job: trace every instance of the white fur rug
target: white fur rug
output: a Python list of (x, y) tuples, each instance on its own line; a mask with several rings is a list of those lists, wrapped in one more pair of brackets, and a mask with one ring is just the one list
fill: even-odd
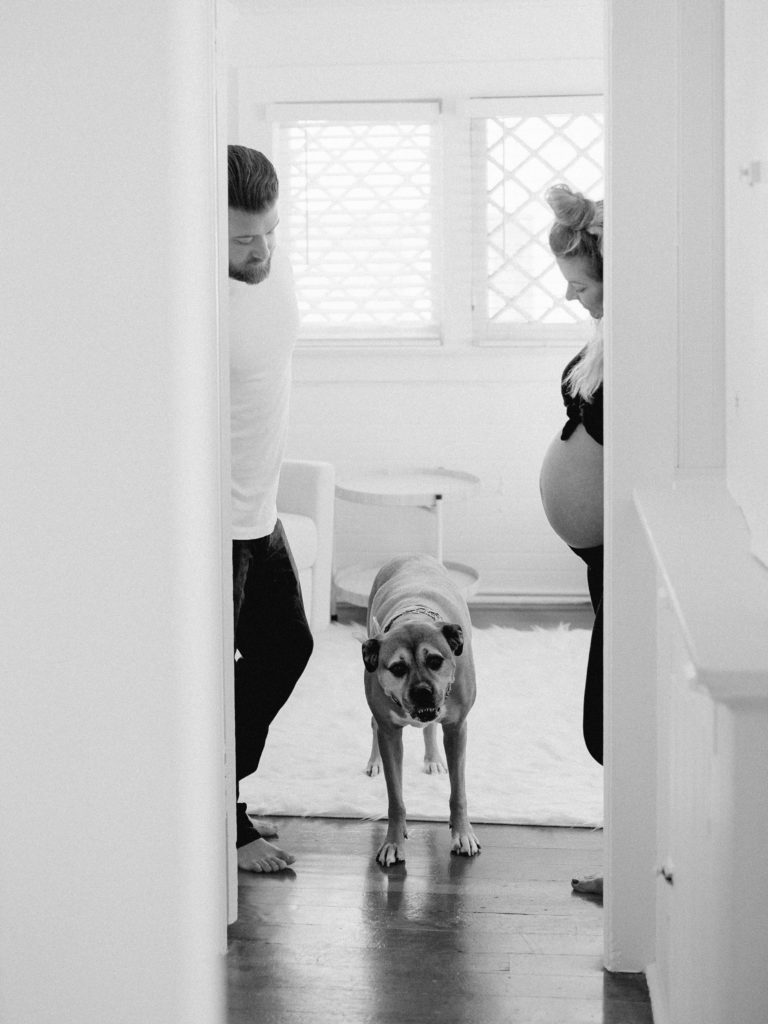
[[(570, 628), (515, 630), (494, 626), (472, 632), (478, 683), (477, 699), (468, 719), (467, 790), (470, 819), (474, 822), (598, 827), (602, 825), (602, 770), (587, 753), (581, 734), (582, 698), (590, 632)], [(365, 699), (360, 645), (365, 636), (363, 626), (334, 623), (316, 639), (314, 654), (293, 695), (273, 723), (258, 772), (241, 782), (240, 792), (251, 814), (369, 818), (386, 817), (387, 798), (383, 774), (371, 779), (364, 771), (371, 750), (370, 713)], [(422, 771), (423, 737), (420, 729), (405, 729), (404, 798), (410, 820), (448, 820), (448, 775), (428, 775)]]

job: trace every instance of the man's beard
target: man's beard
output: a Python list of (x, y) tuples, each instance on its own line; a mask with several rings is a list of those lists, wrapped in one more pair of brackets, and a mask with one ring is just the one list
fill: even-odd
[(236, 266), (231, 263), (229, 265), (229, 277), (238, 281), (250, 284), (257, 284), (263, 282), (269, 275), (271, 267), (271, 254), (267, 259), (258, 263), (252, 262), (240, 266)]

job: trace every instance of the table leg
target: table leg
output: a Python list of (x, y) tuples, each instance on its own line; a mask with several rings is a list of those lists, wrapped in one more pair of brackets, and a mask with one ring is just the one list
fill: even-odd
[(436, 526), (436, 557), (442, 564), (443, 560), (444, 535), (443, 514), (443, 500), (442, 495), (435, 495), (435, 502)]

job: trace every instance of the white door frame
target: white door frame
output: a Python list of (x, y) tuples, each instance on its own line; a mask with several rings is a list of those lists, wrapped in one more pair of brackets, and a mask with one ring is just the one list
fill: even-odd
[(605, 635), (606, 709), (606, 848), (605, 965), (615, 971), (642, 971), (654, 960), (656, 835), (655, 575), (632, 498), (637, 487), (671, 485), (676, 478), (723, 473), (724, 454), (722, 114), (722, 0), (611, 0), (605, 4), (608, 119), (606, 227), (606, 554)]

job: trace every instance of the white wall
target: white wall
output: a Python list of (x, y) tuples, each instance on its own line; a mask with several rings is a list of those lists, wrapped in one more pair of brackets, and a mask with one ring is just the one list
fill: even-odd
[[(768, 346), (765, 341), (768, 322), (768, 241), (764, 227), (768, 220), (768, 125), (764, 114), (768, 85), (768, 71), (762, 54), (751, 42), (768, 34), (768, 10), (760, 0), (741, 0), (726, 3), (726, 112), (725, 126), (727, 149), (726, 179), (727, 355), (728, 384), (727, 389), (727, 461), (729, 489), (743, 509), (752, 532), (752, 550), (768, 566), (768, 458), (766, 454), (765, 404), (768, 387)], [(760, 180), (754, 183), (749, 169), (756, 164)]]
[[(587, 595), (582, 565), (553, 533), (541, 510), (537, 476), (544, 451), (563, 421), (559, 387), (560, 371), (580, 345), (544, 347), (529, 345), (499, 350), (471, 347), (468, 336), (439, 351), (417, 349), (360, 353), (353, 350), (298, 351), (294, 364), (295, 379), (289, 455), (333, 461), (340, 476), (358, 466), (443, 465), (479, 474), (482, 488), (461, 504), (446, 502), (446, 557), (474, 565), (481, 573), (481, 594), (488, 598)], [(226, 5), (224, 27), (232, 79), (230, 91), (230, 140), (270, 151), (271, 140), (264, 130), (264, 105), (282, 101), (445, 98), (602, 91), (602, 4), (596, 0), (574, 3), (482, 0), (473, 4), (444, 0), (420, 4), (358, 0), (321, 4), (239, 0)], [(337, 502), (337, 565), (369, 560), (410, 549), (430, 549), (432, 522), (416, 509), (398, 515)]]
[(0, 847), (0, 1020), (25, 1024), (216, 1023), (221, 1003), (219, 960), (224, 919), (224, 835), (222, 782), (220, 505), (218, 451), (212, 12), (210, 0), (139, 0), (129, 5), (7, 1), (2, 12), (3, 133), (2, 156), (3, 401), (0, 405), (2, 528), (0, 779), (3, 831)]

